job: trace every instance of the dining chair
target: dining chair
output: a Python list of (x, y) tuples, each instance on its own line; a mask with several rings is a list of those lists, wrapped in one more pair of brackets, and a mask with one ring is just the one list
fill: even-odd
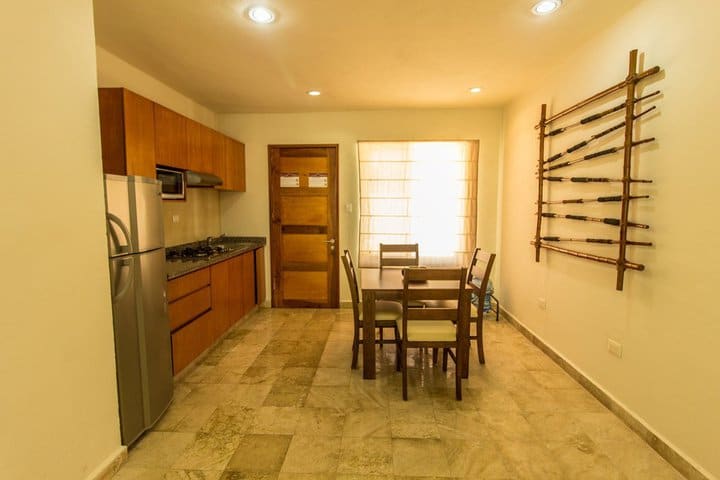
[[(461, 382), (462, 370), (459, 360), (460, 334), (462, 296), (465, 290), (466, 268), (408, 268), (403, 271), (403, 310), (401, 319), (397, 320), (397, 328), (400, 340), (398, 343), (397, 364), (402, 373), (402, 398), (407, 401), (407, 360), (408, 348), (443, 348), (445, 362), (443, 368), (447, 366), (445, 353), (454, 348), (456, 353), (452, 356), (456, 364), (455, 380), (456, 386), (456, 400), (462, 400)], [(408, 308), (409, 301), (444, 300), (454, 301), (454, 304), (422, 309)], [(428, 281), (448, 281), (440, 286), (429, 286)]]
[[(354, 332), (353, 337), (351, 369), (356, 369), (358, 357), (359, 348), (362, 343), (360, 333), (363, 327), (363, 310), (360, 298), (357, 277), (350, 252), (345, 250), (342, 257), (343, 264), (348, 281), (351, 294), (353, 312)], [(380, 330), (380, 338), (375, 340), (375, 344), (396, 344), (399, 337), (397, 330), (396, 321), (402, 317), (402, 306), (399, 302), (382, 300), (377, 300), (375, 306), (375, 327)], [(393, 340), (383, 340), (382, 331), (387, 328), (392, 328), (395, 333)]]
[[(471, 341), (476, 339), (479, 363), (485, 364), (483, 341), (483, 321), (484, 307), (483, 303), (487, 292), (487, 288), (495, 257), (494, 253), (483, 252), (480, 248), (476, 248), (474, 252), (469, 266), (467, 270), (467, 275), (466, 282), (480, 303), (471, 308), (471, 313), (468, 328), (475, 322), (476, 328), (476, 335), (469, 334), (468, 338)], [(426, 307), (437, 307), (442, 306), (451, 308), (455, 305), (454, 300), (432, 300), (426, 302)], [(447, 364), (447, 355), (452, 354), (449, 352), (443, 352), (443, 364)], [(436, 363), (437, 355), (437, 350), (433, 349), (433, 362)]]
[[(409, 244), (387, 244), (379, 243), (380, 268), (389, 267), (410, 267), (419, 265), (419, 243)], [(414, 301), (409, 304), (409, 308), (425, 308), (424, 302)]]
[(380, 243), (379, 246), (380, 268), (389, 267), (398, 267), (419, 266), (419, 243), (409, 244), (386, 244)]
[(476, 334), (469, 336), (470, 341), (476, 340), (479, 364), (485, 364), (483, 341), (483, 326), (484, 302), (490, 277), (496, 254), (482, 251), (476, 247), (468, 271), (468, 278), (467, 282), (477, 297), (479, 302), (475, 309), (477, 314), (473, 316), (471, 308), (470, 324), (476, 323)]

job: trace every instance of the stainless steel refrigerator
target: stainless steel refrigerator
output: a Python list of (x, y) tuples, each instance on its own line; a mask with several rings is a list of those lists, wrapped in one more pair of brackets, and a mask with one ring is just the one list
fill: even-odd
[(154, 179), (141, 177), (109, 175), (105, 179), (108, 242), (115, 341), (120, 423), (123, 445), (130, 445), (159, 419), (171, 401), (173, 385), (170, 330), (167, 315), (165, 257), (160, 183)]

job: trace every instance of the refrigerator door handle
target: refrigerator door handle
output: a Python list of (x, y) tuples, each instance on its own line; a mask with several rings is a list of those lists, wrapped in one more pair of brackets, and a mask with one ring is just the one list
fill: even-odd
[[(127, 275), (125, 284), (115, 294), (113, 300), (119, 299), (123, 297), (127, 292), (133, 282), (133, 272), (134, 271), (130, 270)], [(117, 272), (117, 283), (122, 279), (122, 268), (132, 268), (132, 260), (128, 259), (122, 259), (119, 263), (119, 268)]]
[(109, 212), (105, 215), (107, 215), (108, 222), (109, 224), (113, 223), (118, 226), (118, 227), (123, 234), (126, 241), (125, 245), (122, 245), (115, 232), (115, 231), (110, 224), (109, 227), (110, 236), (117, 245), (117, 250), (119, 254), (124, 254), (130, 252), (131, 248), (131, 238), (130, 233), (128, 228), (122, 221), (119, 217)]

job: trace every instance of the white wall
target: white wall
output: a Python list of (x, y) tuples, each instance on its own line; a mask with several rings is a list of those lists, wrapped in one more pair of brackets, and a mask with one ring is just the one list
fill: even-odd
[(125, 61), (97, 44), (96, 50), (98, 83), (99, 87), (123, 87), (179, 113), (212, 128), (216, 128), (217, 118), (215, 112), (200, 104), (187, 96)]
[[(248, 114), (220, 115), (219, 124), (220, 130), (244, 142), (246, 146), (247, 191), (243, 193), (221, 193), (222, 229), (227, 234), (261, 235), (269, 237), (268, 162), (267, 144), (305, 144), (320, 143), (339, 144), (339, 221), (340, 227), (339, 250), (348, 249), (357, 259), (359, 194), (357, 147), (357, 140), (406, 140), (479, 139), (478, 222), (478, 245), (493, 250), (496, 245), (496, 229), (497, 175), (502, 122), (502, 112), (498, 109), (471, 110), (421, 110), (283, 114)], [(341, 301), (349, 301), (350, 297), (346, 279), (341, 275)], [(352, 203), (352, 213), (347, 213), (344, 206)], [(268, 273), (270, 255), (266, 255), (266, 268)], [(270, 292), (270, 275), (267, 275), (268, 292)]]
[[(720, 4), (713, 0), (680, 3), (670, 0), (646, 0), (600, 36), (557, 65), (551, 76), (533, 83), (533, 92), (514, 102), (507, 110), (504, 144), (500, 297), (508, 311), (643, 421), (656, 433), (707, 473), (720, 477), (720, 458), (717, 453), (720, 418), (720, 320), (716, 299), (720, 278), (719, 224), (716, 209), (720, 163), (717, 157), (717, 88), (720, 78), (716, 57)], [(633, 176), (653, 178), (654, 185), (636, 188), (636, 193), (651, 192), (652, 200), (635, 202), (630, 219), (652, 225), (649, 232), (632, 231), (633, 239), (654, 241), (653, 248), (629, 247), (629, 260), (647, 264), (646, 272), (627, 272), (624, 292), (615, 291), (615, 267), (544, 251), (540, 264), (534, 262), (534, 249), (528, 244), (534, 235), (536, 187), (534, 173), (538, 144), (534, 125), (538, 122), (541, 103), (549, 103), (552, 113), (623, 79), (627, 71), (627, 53), (635, 47), (643, 54), (644, 69), (659, 64), (665, 72), (643, 88), (645, 94), (660, 87), (665, 95), (656, 103), (661, 113), (641, 122), (639, 138), (657, 136), (656, 146), (640, 149)], [(567, 173), (621, 177), (621, 155), (563, 171)], [(577, 232), (579, 236), (607, 236), (614, 231), (609, 227), (556, 220), (545, 230), (552, 233)], [(551, 185), (553, 199), (618, 191), (609, 187)], [(601, 124), (552, 140), (553, 153), (580, 138), (600, 131)], [(600, 216), (617, 216), (618, 207), (588, 205), (564, 210)], [(622, 360), (607, 354), (608, 337), (623, 343)], [(547, 311), (538, 308), (537, 298), (547, 298)], [(595, 249), (614, 257), (616, 249)], [(603, 145), (618, 145), (619, 136)], [(617, 116), (603, 127), (620, 121)], [(619, 102), (617, 96), (605, 105)]]
[(41, 1), (5, 3), (0, 21), (0, 56), (3, 60), (0, 81), (3, 109), (0, 119), (0, 155), (5, 181), (0, 193), (2, 276), (0, 282), (0, 378), (1, 384), (0, 405), (0, 477), (11, 479), (84, 479), (122, 452), (120, 442), (106, 240), (99, 130), (92, 5), (88, 0)]

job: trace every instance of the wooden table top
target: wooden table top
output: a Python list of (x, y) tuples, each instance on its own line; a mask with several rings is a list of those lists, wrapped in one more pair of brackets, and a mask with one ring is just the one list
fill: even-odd
[[(403, 288), (403, 282), (402, 269), (392, 268), (387, 268), (383, 269), (377, 268), (359, 268), (359, 286), (361, 291), (392, 292), (402, 294)], [(425, 287), (430, 288), (441, 288), (445, 286), (451, 287), (458, 283), (450, 281), (431, 281), (422, 283), (413, 283), (413, 288), (421, 288)], [(466, 289), (471, 289), (467, 285)]]

